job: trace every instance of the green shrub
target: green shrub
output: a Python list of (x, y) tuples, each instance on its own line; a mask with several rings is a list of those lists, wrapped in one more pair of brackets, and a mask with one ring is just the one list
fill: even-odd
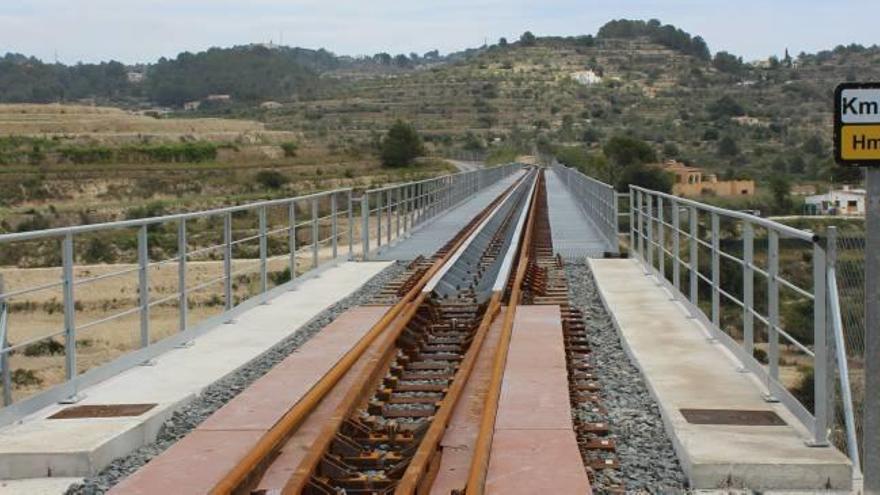
[(34, 370), (26, 369), (15, 369), (11, 374), (11, 380), (14, 385), (20, 387), (37, 386), (41, 385), (43, 381)]
[(289, 178), (277, 171), (273, 170), (261, 170), (255, 176), (256, 182), (266, 189), (276, 190), (281, 188), (289, 182)]
[(63, 355), (65, 351), (65, 346), (57, 341), (50, 339), (48, 339), (26, 346), (23, 352), (24, 355), (29, 357)]
[(284, 153), (284, 156), (289, 158), (297, 156), (298, 144), (293, 142), (285, 142), (280, 145)]

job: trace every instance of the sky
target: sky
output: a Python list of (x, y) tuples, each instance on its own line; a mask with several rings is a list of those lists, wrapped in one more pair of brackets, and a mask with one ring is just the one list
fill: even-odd
[(880, 0), (463, 0), (15, 0), (0, 0), (0, 53), (15, 52), (68, 63), (118, 60), (127, 63), (152, 62), (162, 56), (171, 58), (183, 51), (200, 51), (214, 46), (225, 47), (256, 42), (272, 42), (311, 48), (325, 48), (341, 55), (424, 52), (437, 49), (444, 53), (496, 42), (502, 36), (512, 40), (528, 29), (539, 36), (593, 34), (607, 21), (616, 18), (645, 19), (656, 18), (704, 38), (712, 51), (727, 50), (749, 61), (782, 54), (787, 47), (794, 56), (802, 51), (810, 53), (853, 42), (868, 45), (880, 43), (880, 32), (875, 28), (880, 17)]

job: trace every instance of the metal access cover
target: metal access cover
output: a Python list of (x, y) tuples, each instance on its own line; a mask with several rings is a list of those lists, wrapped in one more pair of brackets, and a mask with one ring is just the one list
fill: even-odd
[(777, 415), (774, 411), (764, 410), (741, 410), (719, 409), (680, 409), (681, 413), (689, 423), (705, 425), (727, 425), (750, 426), (782, 426), (786, 425), (785, 421)]
[(126, 417), (138, 416), (154, 408), (157, 404), (125, 404), (103, 405), (85, 405), (68, 407), (49, 417), (51, 419), (101, 418)]

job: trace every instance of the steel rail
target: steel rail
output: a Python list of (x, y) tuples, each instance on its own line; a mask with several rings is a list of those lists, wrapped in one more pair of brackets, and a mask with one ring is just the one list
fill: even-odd
[[(408, 319), (412, 318), (419, 305), (427, 295), (420, 290), (448, 261), (454, 251), (464, 242), (464, 238), (478, 226), (474, 225), (454, 245), (453, 249), (434, 262), (402, 299), (389, 309), (381, 319), (323, 377), (281, 418), (209, 492), (214, 495), (239, 493), (246, 483), (255, 481), (255, 475), (275, 454), (278, 450), (314, 410), (323, 399), (381, 335), (387, 335), (385, 342), (393, 343), (396, 335), (402, 332)], [(316, 465), (337, 429), (330, 425), (338, 425), (346, 417), (334, 415), (328, 423), (326, 430), (312, 446), (312, 450), (285, 486), (284, 493), (299, 493), (313, 469), (309, 468), (299, 484), (296, 475), (310, 466)], [(363, 376), (349, 391), (346, 400), (364, 384), (367, 376)], [(389, 352), (393, 354), (393, 346), (388, 344)], [(483, 214), (496, 205), (497, 199)], [(507, 189), (513, 190), (521, 180)], [(349, 401), (344, 400), (340, 408)], [(396, 319), (398, 324), (392, 326)]]
[[(466, 383), (469, 379), (488, 332), (500, 309), (505, 287), (509, 279), (513, 258), (519, 253), (520, 262), (516, 272), (514, 287), (504, 321), (503, 333), (509, 324), (512, 328), (512, 320), (525, 272), (530, 244), (529, 240), (534, 222), (535, 195), (537, 194), (537, 183), (540, 178), (540, 173), (535, 175), (514, 235), (513, 242), (505, 255), (504, 263), (493, 287), (493, 293), (487, 309), (475, 334), (474, 339), (463, 360), (459, 369), (430, 426), (394, 492), (397, 495), (407, 495), (415, 493), (419, 489), (457, 404)], [(507, 341), (504, 334), (496, 352), (496, 362), (503, 349), (505, 362), (510, 333), (506, 331)], [(486, 423), (485, 414), (489, 414), (487, 407), (484, 411), (484, 417), (480, 431), (482, 436)], [(495, 413), (491, 413), (493, 428)], [(525, 223), (525, 235), (521, 234)], [(497, 399), (494, 406), (497, 410)], [(500, 380), (498, 390), (500, 394)]]
[(504, 373), (508, 356), (516, 310), (521, 298), (522, 287), (531, 254), (531, 239), (533, 235), (538, 202), (536, 196), (540, 192), (537, 186), (533, 192), (528, 221), (523, 238), (523, 243), (510, 296), (493, 362), (492, 374), (480, 425), (478, 436), (475, 444), (466, 486), (467, 495), (484, 493), (491, 449), (493, 441), (495, 425)]
[(314, 441), (308, 453), (285, 484), (281, 492), (282, 495), (299, 494), (304, 490), (326, 451), (335, 437), (337, 430), (371, 391), (372, 387), (381, 377), (396, 354), (398, 349), (394, 344), (407, 327), (409, 322), (431, 293), (424, 289), (442, 269), (459, 257), (461, 252), (466, 249), (475, 236), (487, 224), (486, 220), (495, 215), (509, 196), (528, 177), (525, 175), (512, 185), (489, 206), (484, 211), (481, 218), (444, 257), (442, 265), (435, 263), (431, 272), (424, 275), (419, 283), (410, 292), (418, 290), (418, 296), (408, 308), (405, 314), (396, 323), (383, 343), (383, 350), (380, 356), (371, 360), (368, 373), (361, 375), (348, 391), (327, 422), (319, 437)]

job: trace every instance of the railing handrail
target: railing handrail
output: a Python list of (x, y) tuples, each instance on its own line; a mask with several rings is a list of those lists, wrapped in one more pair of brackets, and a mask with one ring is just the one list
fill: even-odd
[[(599, 230), (610, 252), (615, 253), (619, 252), (619, 217), (618, 194), (614, 187), (599, 180), (589, 176), (576, 169), (564, 165), (554, 159), (552, 166), (555, 173), (569, 190), (588, 220)], [(576, 184), (572, 184), (573, 180)]]
[[(840, 362), (832, 368), (829, 358), (832, 346), (842, 347), (842, 329), (838, 329), (839, 299), (835, 277), (836, 249), (831, 244), (836, 242), (836, 229), (830, 228), (828, 238), (745, 213), (726, 209), (630, 184), (632, 253), (645, 267), (647, 275), (656, 276), (712, 334), (740, 360), (744, 368), (765, 379), (770, 396), (780, 400), (811, 433), (811, 443), (818, 446), (827, 445), (831, 411), (828, 404), (836, 392), (828, 384), (829, 377), (836, 375), (845, 391), (850, 384), (843, 382), (847, 373), (847, 362)], [(813, 410), (809, 411), (785, 386), (780, 377), (780, 336), (811, 357), (814, 375)], [(780, 268), (781, 238), (792, 238), (809, 243), (812, 287), (806, 290), (785, 279)], [(805, 344), (785, 330), (780, 311), (781, 290), (793, 290), (796, 295), (812, 302), (812, 344)], [(721, 248), (720, 224), (723, 217), (741, 222), (743, 253), (741, 258), (725, 253)], [(740, 266), (743, 285), (742, 301), (723, 287), (721, 274), (721, 258), (735, 261)], [(742, 343), (725, 331), (721, 315), (734, 306), (743, 312)], [(755, 320), (767, 327), (768, 359), (767, 370), (754, 356), (755, 342)], [(755, 226), (767, 229), (767, 268), (762, 270), (755, 263)], [(761, 314), (755, 299), (755, 274), (767, 279), (766, 314)], [(700, 239), (700, 214), (711, 217), (711, 242)], [(711, 314), (700, 306), (700, 283), (708, 284), (711, 294)], [(709, 275), (701, 273), (699, 250), (701, 246), (711, 249)], [(846, 427), (850, 442), (853, 437), (852, 422), (848, 417)], [(683, 269), (688, 274), (689, 296), (682, 281)], [(682, 227), (682, 212), (686, 213), (687, 219)], [(666, 270), (672, 267), (671, 280)], [(853, 405), (844, 404), (851, 411)]]
[(316, 192), (307, 195), (254, 202), (240, 205), (159, 216), (74, 226), (61, 227), (18, 233), (0, 234), (0, 243), (15, 242), (40, 239), (50, 237), (58, 237), (93, 232), (103, 230), (149, 226), (155, 224), (206, 217), (253, 210), (257, 208), (285, 205), (295, 201), (302, 201), (337, 194), (351, 192), (353, 188), (341, 188), (332, 190)]
[(398, 188), (402, 186), (407, 186), (423, 184), (453, 177), (469, 175), (479, 171), (489, 171), (507, 168), (519, 165), (517, 162), (508, 163), (491, 167), (486, 167), (478, 169), (458, 172), (415, 181), (391, 184), (376, 188), (365, 190), (363, 194), (369, 194), (381, 192), (384, 192)]
[(812, 232), (802, 230), (777, 222), (743, 212), (723, 208), (693, 200), (654, 190), (634, 185), (629, 185), (630, 189), (642, 192), (667, 199), (673, 202), (699, 208), (703, 210), (729, 216), (741, 220), (750, 222), (766, 228), (775, 230), (790, 237), (810, 242), (816, 240), (817, 236)]

